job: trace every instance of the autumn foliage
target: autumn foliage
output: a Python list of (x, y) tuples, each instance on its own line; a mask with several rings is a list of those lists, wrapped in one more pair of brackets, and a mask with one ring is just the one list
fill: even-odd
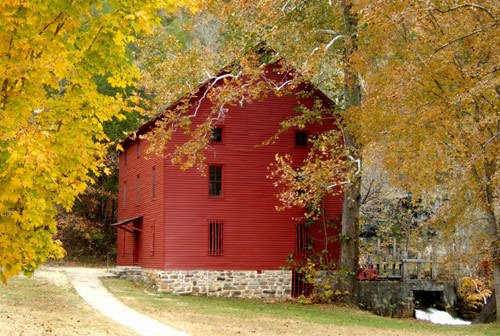
[(177, 1), (0, 1), (0, 42), (0, 161), (0, 278), (2, 282), (21, 272), (29, 275), (48, 258), (61, 258), (65, 253), (59, 241), (52, 239), (57, 231), (55, 217), (59, 209), (70, 210), (76, 198), (100, 173), (108, 144), (102, 125), (107, 119), (124, 117), (121, 112), (130, 105), (121, 95), (111, 96), (100, 93), (94, 78), (103, 75), (112, 86), (123, 88), (132, 84), (139, 76), (126, 45), (140, 35), (149, 33), (158, 20), (156, 15), (159, 8), (173, 9), (184, 2)]

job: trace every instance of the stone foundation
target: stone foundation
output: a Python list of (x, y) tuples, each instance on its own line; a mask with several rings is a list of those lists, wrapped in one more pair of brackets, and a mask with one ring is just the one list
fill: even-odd
[(253, 271), (235, 270), (237, 271), (213, 270), (194, 270), (190, 271), (172, 270), (165, 270), (143, 269), (139, 267), (117, 267), (112, 271), (117, 277), (122, 278), (149, 283), (159, 291), (180, 295), (198, 295), (222, 297), (263, 298), (269, 298), (286, 299), (291, 297), (291, 293), (292, 271), (273, 270)]

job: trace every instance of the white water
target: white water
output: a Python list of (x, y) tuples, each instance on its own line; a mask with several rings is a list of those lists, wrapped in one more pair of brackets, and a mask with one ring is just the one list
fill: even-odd
[(415, 318), (421, 320), (426, 320), (431, 322), (435, 324), (450, 325), (470, 325), (471, 323), (470, 321), (466, 321), (456, 318), (454, 318), (446, 312), (431, 308), (424, 311), (422, 310), (415, 310)]

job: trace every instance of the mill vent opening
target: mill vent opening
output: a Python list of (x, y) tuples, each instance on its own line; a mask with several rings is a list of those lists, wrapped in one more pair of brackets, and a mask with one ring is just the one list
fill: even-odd
[(434, 308), (440, 310), (446, 310), (446, 304), (445, 304), (443, 291), (434, 291), (415, 290), (413, 293), (415, 308), (418, 309), (425, 310), (429, 308)]

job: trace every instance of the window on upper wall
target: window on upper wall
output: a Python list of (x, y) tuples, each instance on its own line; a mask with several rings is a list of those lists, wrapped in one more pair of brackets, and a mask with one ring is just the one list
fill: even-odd
[(151, 177), (152, 189), (152, 199), (155, 199), (156, 197), (156, 171), (155, 167), (152, 167)]
[(138, 159), (140, 157), (141, 145), (141, 141), (139, 140), (137, 140), (136, 151), (136, 155)]
[(213, 165), (215, 166), (209, 166), (209, 196), (215, 197), (219, 197), (222, 196), (222, 168), (221, 166), (217, 166)]
[(295, 146), (299, 147), (303, 147), (307, 146), (307, 132), (305, 131), (295, 131)]
[(141, 186), (140, 175), (137, 175), (137, 182), (136, 199), (136, 205), (139, 205), (140, 201), (140, 188)]
[(222, 143), (223, 139), (223, 127), (215, 127), (213, 128), (212, 129), (212, 134), (211, 132), (210, 142), (215, 143)]
[(296, 228), (295, 232), (296, 240), (295, 253), (299, 255), (303, 255), (307, 254), (308, 247), (307, 244), (308, 241), (307, 236), (307, 228), (305, 224), (303, 223), (298, 223), (300, 224), (296, 224)]
[(303, 184), (305, 180), (304, 173), (302, 169), (303, 168), (295, 168), (296, 172), (295, 181), (297, 182), (298, 186), (298, 187), (296, 190), (296, 192), (297, 196), (304, 195), (306, 192), (302, 187), (301, 185)]
[(223, 250), (223, 220), (208, 220), (208, 229), (209, 233), (208, 242), (208, 254), (211, 256), (222, 256)]
[(128, 182), (124, 181), (123, 186), (123, 208), (126, 208), (127, 190), (127, 183)]

